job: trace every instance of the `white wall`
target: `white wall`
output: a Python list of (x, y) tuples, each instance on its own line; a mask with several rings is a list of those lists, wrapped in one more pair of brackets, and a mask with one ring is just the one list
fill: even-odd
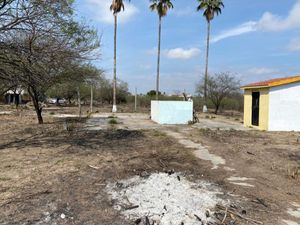
[(193, 120), (193, 102), (183, 101), (151, 101), (151, 119), (156, 122), (160, 124), (188, 124), (188, 122)]
[(269, 131), (300, 131), (300, 82), (296, 82), (298, 83), (294, 83), (276, 87), (270, 89), (269, 96)]

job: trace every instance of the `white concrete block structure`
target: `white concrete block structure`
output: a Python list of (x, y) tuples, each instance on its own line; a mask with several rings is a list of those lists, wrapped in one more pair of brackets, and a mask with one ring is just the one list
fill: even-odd
[(151, 101), (151, 119), (155, 122), (161, 124), (188, 124), (188, 122), (193, 120), (193, 102), (191, 101)]
[(269, 130), (274, 131), (300, 131), (300, 82), (299, 82), (289, 84), (270, 88), (269, 95)]
[(246, 85), (241, 88), (245, 90), (244, 97), (244, 125), (250, 127), (256, 127), (262, 130), (275, 131), (300, 131), (300, 76), (296, 76), (294, 77), (280, 78)]

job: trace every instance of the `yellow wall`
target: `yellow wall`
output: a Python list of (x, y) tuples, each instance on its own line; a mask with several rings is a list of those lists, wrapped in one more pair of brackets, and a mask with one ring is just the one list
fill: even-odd
[(244, 89), (244, 125), (248, 127), (251, 126), (252, 110), (252, 91), (250, 89), (246, 89), (245, 91)]
[(244, 96), (244, 125), (250, 127), (257, 127), (252, 125), (252, 92), (260, 92), (260, 96), (259, 115), (259, 126), (258, 128), (262, 130), (268, 130), (269, 114), (269, 88), (263, 88), (261, 89), (245, 89)]

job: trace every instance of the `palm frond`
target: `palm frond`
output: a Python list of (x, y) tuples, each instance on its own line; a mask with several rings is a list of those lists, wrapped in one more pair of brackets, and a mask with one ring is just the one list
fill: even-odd
[(163, 17), (167, 15), (168, 10), (174, 8), (173, 4), (172, 4), (171, 0), (151, 0), (149, 1), (153, 3), (154, 4), (151, 4), (149, 8), (152, 10), (150, 11), (156, 11), (160, 17)]
[(218, 15), (222, 13), (222, 8), (224, 8), (224, 4), (222, 0), (198, 0), (199, 4), (197, 7), (197, 11), (203, 10), (203, 16), (209, 21), (213, 20), (215, 15)]
[[(125, 0), (112, 0), (112, 5), (111, 3), (110, 10), (114, 13), (112, 14), (116, 14), (123, 10), (124, 12), (125, 8), (124, 2)], [(126, 1), (130, 2), (130, 0), (128, 0)]]

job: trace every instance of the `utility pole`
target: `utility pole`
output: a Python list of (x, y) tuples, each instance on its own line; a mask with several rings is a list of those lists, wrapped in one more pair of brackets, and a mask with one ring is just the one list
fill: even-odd
[(78, 85), (77, 89), (78, 101), (78, 107), (79, 113), (78, 111), (79, 117), (80, 119), (82, 114), (81, 103), (81, 99), (80, 88)]
[(137, 88), (135, 88), (135, 112), (137, 112)]
[(93, 85), (91, 85), (91, 94), (90, 107), (90, 113), (93, 113)]

